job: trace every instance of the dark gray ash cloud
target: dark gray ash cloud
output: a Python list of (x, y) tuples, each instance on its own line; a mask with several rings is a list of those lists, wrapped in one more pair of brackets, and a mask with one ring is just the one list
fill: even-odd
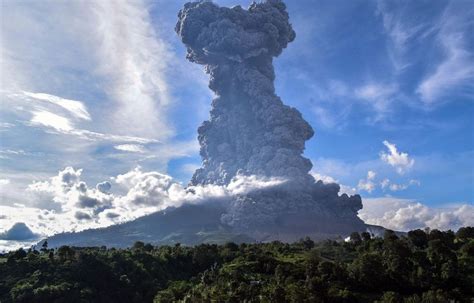
[(198, 137), (203, 165), (193, 174), (191, 185), (217, 184), (226, 185), (237, 175), (256, 175), (268, 177), (284, 178), (289, 181), (277, 188), (258, 191), (237, 197), (222, 221), (238, 229), (249, 229), (253, 226), (269, 226), (276, 223), (281, 216), (290, 213), (311, 213), (325, 218), (336, 217), (347, 220), (360, 227), (363, 223), (357, 217), (357, 212), (362, 206), (360, 196), (338, 195), (340, 185), (317, 183), (309, 173), (312, 167), (310, 160), (302, 156), (306, 142), (315, 133), (297, 109), (285, 105), (275, 93), (273, 58), (281, 54), (284, 48), (296, 38), (285, 5), (281, 0), (268, 0), (261, 3), (253, 3), (247, 10), (239, 6), (231, 8), (221, 7), (209, 1), (187, 3), (179, 13), (176, 31), (187, 48), (187, 60), (203, 65), (210, 76), (209, 88), (218, 96), (213, 100), (209, 119), (198, 128)]

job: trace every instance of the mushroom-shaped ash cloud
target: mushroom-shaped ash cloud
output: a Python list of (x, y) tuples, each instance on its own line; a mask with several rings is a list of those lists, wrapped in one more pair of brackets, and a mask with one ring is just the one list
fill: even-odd
[(311, 162), (302, 156), (306, 141), (314, 135), (313, 129), (303, 118), (299, 111), (284, 104), (275, 93), (273, 58), (278, 56), (295, 37), (285, 5), (281, 0), (269, 0), (251, 4), (247, 10), (239, 6), (231, 8), (221, 7), (209, 1), (187, 3), (179, 13), (176, 31), (187, 48), (187, 59), (203, 66), (210, 77), (209, 87), (217, 95), (213, 101), (209, 119), (198, 128), (198, 136), (203, 164), (194, 174), (191, 181), (192, 186), (209, 184), (226, 185), (237, 175), (249, 175), (283, 178), (289, 180), (277, 188), (267, 189), (239, 196), (229, 209), (229, 213), (223, 216), (223, 221), (236, 228), (248, 228), (259, 222), (267, 226), (277, 222), (278, 217), (286, 213), (310, 212), (325, 217), (342, 217), (361, 227), (362, 223), (356, 214), (362, 206), (360, 196), (338, 195), (339, 186), (335, 184), (327, 185), (316, 181), (309, 173), (312, 167)]

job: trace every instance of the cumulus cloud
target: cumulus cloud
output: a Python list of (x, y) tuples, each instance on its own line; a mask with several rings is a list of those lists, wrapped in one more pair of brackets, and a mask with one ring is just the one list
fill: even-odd
[(63, 170), (59, 171), (58, 175), (51, 178), (47, 181), (35, 182), (29, 185), (27, 189), (28, 192), (39, 195), (41, 199), (51, 199), (51, 201), (59, 205), (59, 208), (63, 211), (70, 211), (76, 209), (76, 208), (87, 209), (91, 212), (99, 212), (102, 210), (110, 207), (114, 197), (95, 188), (89, 189), (85, 182), (81, 181), (82, 169), (75, 169), (71, 167), (67, 167)]
[(367, 175), (366, 179), (363, 179), (359, 180), (358, 187), (359, 190), (363, 190), (368, 192), (371, 193), (376, 187), (376, 185), (374, 181), (376, 174), (374, 171), (369, 170), (367, 174)]
[(359, 217), (369, 224), (381, 225), (387, 228), (395, 230), (406, 231), (414, 229), (428, 227), (434, 229), (434, 228), (444, 230), (450, 229), (455, 230), (463, 226), (470, 226), (474, 225), (474, 207), (470, 204), (449, 205), (442, 207), (430, 207), (422, 203), (411, 200), (388, 197), (382, 198), (365, 198), (363, 201), (364, 208), (359, 212)]
[[(22, 220), (28, 220), (31, 230), (43, 236), (66, 231), (79, 231), (89, 228), (105, 227), (116, 223), (128, 221), (172, 206), (177, 207), (185, 203), (202, 203), (209, 200), (222, 199), (223, 203), (232, 197), (247, 194), (253, 191), (280, 185), (286, 182), (285, 179), (239, 175), (233, 178), (229, 184), (224, 186), (214, 185), (184, 186), (169, 176), (155, 171), (147, 172), (138, 167), (126, 173), (112, 178), (115, 183), (124, 190), (124, 194), (115, 194), (110, 192), (112, 187), (111, 182), (105, 181), (97, 184), (95, 188), (91, 188), (81, 179), (83, 170), (67, 167), (48, 180), (34, 182), (28, 186), (27, 193), (34, 198), (47, 201), (51, 208), (51, 202), (58, 206), (53, 209), (44, 209), (20, 205), (12, 206), (0, 206), (0, 213), (9, 215), (3, 217), (0, 221), (0, 232), (6, 233), (11, 225)], [(15, 227), (26, 230), (22, 225)]]
[(209, 198), (228, 197), (241, 194), (245, 194), (251, 191), (279, 185), (286, 181), (280, 178), (269, 178), (263, 177), (238, 175), (231, 180), (229, 184), (220, 186), (212, 184), (202, 185), (197, 185), (185, 187), (169, 176), (158, 172), (143, 172), (140, 166), (125, 174), (116, 176), (113, 181), (122, 186), (127, 190), (127, 194), (119, 198), (118, 201), (121, 205), (127, 205), (132, 207), (136, 207), (142, 205), (153, 205), (162, 208), (170, 206), (179, 206), (183, 203), (201, 201)]
[(400, 152), (398, 151), (396, 145), (384, 140), (383, 143), (388, 149), (388, 153), (382, 151), (380, 154), (380, 159), (395, 168), (397, 172), (402, 175), (412, 168), (415, 162), (415, 160), (409, 157), (408, 153)]

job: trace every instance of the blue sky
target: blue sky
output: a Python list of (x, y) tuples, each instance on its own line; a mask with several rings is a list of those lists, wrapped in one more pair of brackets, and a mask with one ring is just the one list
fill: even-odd
[[(368, 204), (388, 208), (372, 222), (383, 222), (397, 216), (397, 210), (420, 204), (433, 216), (417, 221), (424, 224), (446, 210), (459, 221), (472, 223), (472, 216), (461, 220), (455, 214), (464, 205), (471, 212), (474, 198), (474, 35), (474, 7), (470, 1), (319, 1), (287, 1), (288, 11), (298, 38), (275, 60), (277, 94), (288, 104), (299, 109), (315, 130), (316, 135), (307, 143), (305, 155), (314, 162), (313, 174), (327, 181), (337, 180), (348, 193), (360, 193)], [(35, 182), (53, 182), (51, 178), (69, 166), (81, 170), (80, 177), (92, 190), (96, 183), (107, 180), (113, 183), (117, 176), (141, 167), (140, 172), (156, 171), (185, 184), (200, 163), (196, 133), (197, 126), (207, 118), (212, 96), (207, 87), (207, 76), (200, 67), (185, 60), (185, 50), (174, 31), (177, 12), (186, 1), (94, 1), (57, 2), (3, 1), (1, 12), (1, 57), (0, 160), (1, 206), (5, 207), (0, 229), (22, 219), (15, 207), (42, 210), (65, 211), (51, 189), (43, 190), (42, 195), (32, 194), (31, 185)], [(129, 195), (132, 185), (122, 187), (111, 184), (115, 195)], [(214, 1), (221, 5), (248, 5), (249, 1)], [(91, 224), (80, 220), (74, 223), (78, 229)], [(402, 228), (414, 227), (404, 221)]]

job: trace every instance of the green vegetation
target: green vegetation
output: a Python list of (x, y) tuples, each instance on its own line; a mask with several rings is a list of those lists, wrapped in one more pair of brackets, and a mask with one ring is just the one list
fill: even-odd
[(221, 246), (204, 244), (193, 247), (186, 247), (178, 245), (157, 247), (139, 242), (129, 249), (75, 248), (64, 246), (54, 250), (45, 245), (39, 250), (19, 250), (0, 256), (0, 302), (215, 302), (398, 302), (402, 303), (429, 302), (472, 302), (474, 297), (474, 227), (465, 227), (456, 232), (429, 231), (415, 230), (408, 233), (406, 237), (399, 237), (393, 232), (387, 231), (383, 238), (371, 238), (368, 233), (353, 233), (348, 242), (327, 241), (316, 243), (307, 238), (292, 244), (277, 242), (239, 245), (230, 243)]

